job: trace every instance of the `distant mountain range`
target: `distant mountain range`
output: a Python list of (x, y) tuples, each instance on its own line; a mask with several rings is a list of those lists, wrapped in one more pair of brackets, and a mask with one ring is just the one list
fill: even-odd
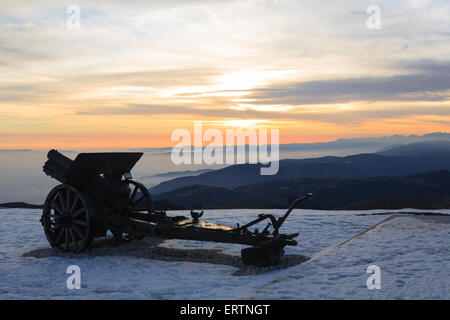
[(436, 132), (422, 135), (410, 135), (408, 136), (396, 135), (380, 137), (352, 138), (343, 138), (328, 142), (310, 143), (302, 143), (284, 144), (280, 145), (280, 151), (309, 151), (347, 149), (357, 149), (366, 150), (364, 152), (373, 152), (378, 149), (385, 148), (392, 146), (398, 146), (420, 142), (439, 141), (446, 141), (450, 142), (450, 133)]
[(450, 141), (424, 141), (405, 145), (397, 145), (384, 148), (373, 154), (361, 154), (343, 157), (325, 157), (305, 159), (293, 159), (281, 160), (279, 173), (274, 176), (260, 176), (260, 164), (235, 165), (194, 176), (177, 178), (160, 184), (150, 190), (158, 206), (177, 209), (206, 208), (286, 208), (296, 197), (307, 192), (314, 192), (317, 196), (305, 203), (306, 208), (323, 209), (363, 209), (412, 207), (417, 208), (450, 208)]
[(180, 188), (195, 185), (211, 186), (231, 189), (241, 186), (274, 180), (286, 180), (300, 178), (329, 178), (352, 179), (376, 176), (401, 176), (426, 172), (436, 170), (450, 170), (450, 142), (442, 141), (434, 141), (430, 143), (420, 142), (404, 146), (402, 145), (385, 149), (375, 154), (363, 154), (341, 157), (330, 156), (317, 158), (301, 159), (288, 159), (279, 161), (279, 171), (275, 176), (260, 175), (261, 164), (250, 164), (234, 165), (221, 169), (208, 172), (195, 176), (179, 177), (159, 184), (149, 189), (150, 193), (157, 194), (171, 191)]
[[(423, 208), (450, 208), (450, 178), (450, 133), (435, 133), (422, 136), (395, 136), (375, 138), (340, 139), (326, 144), (340, 147), (361, 145), (375, 147), (374, 153), (363, 153), (346, 156), (329, 156), (301, 159), (280, 159), (278, 174), (273, 176), (260, 176), (260, 164), (233, 165), (221, 169), (171, 172), (141, 177), (145, 179), (159, 179), (163, 182), (149, 189), (153, 197), (156, 208), (177, 209), (206, 208), (286, 208), (294, 198), (306, 192), (316, 192), (316, 197), (305, 203), (306, 207), (321, 209), (349, 209), (402, 208), (406, 207)], [(0, 207), (15, 208), (37, 208), (41, 206), (18, 202), (0, 203)], [(319, 144), (314, 144), (317, 149)], [(309, 148), (315, 148), (309, 144)]]
[(160, 173), (152, 175), (148, 175), (142, 176), (136, 179), (138, 182), (142, 183), (148, 187), (157, 185), (165, 181), (181, 177), (189, 176), (193, 176), (200, 175), (200, 174), (208, 172), (213, 171), (213, 169), (201, 169), (197, 170), (192, 170), (176, 171), (172, 171)]
[[(346, 138), (337, 139), (333, 141), (312, 143), (300, 143), (280, 144), (280, 152), (287, 152), (320, 151), (328, 151), (344, 149), (361, 149), (358, 153), (365, 152), (374, 152), (379, 149), (395, 145), (404, 145), (418, 142), (437, 141), (450, 141), (450, 133), (436, 132), (422, 135), (408, 135), (410, 136), (397, 135), (378, 137)], [(145, 152), (151, 154), (163, 154), (170, 155), (172, 148), (170, 147), (163, 147), (161, 148), (137, 148), (129, 149), (129, 151), (136, 151)]]
[(411, 156), (429, 154), (433, 154), (446, 153), (450, 152), (450, 141), (428, 141), (426, 142), (418, 142), (405, 145), (396, 145), (387, 147), (380, 150), (375, 153), (386, 156)]
[(276, 180), (258, 183), (230, 189), (212, 186), (196, 185), (181, 188), (154, 196), (158, 206), (162, 205), (169, 209), (208, 209), (215, 208), (219, 209), (260, 208), (287, 208), (294, 199), (308, 192), (313, 192), (315, 196), (302, 204), (302, 208), (335, 210), (342, 209), (375, 209), (420, 208), (435, 209), (450, 208), (450, 171), (439, 170), (431, 172), (400, 177), (374, 177), (354, 179), (319, 178), (305, 178), (286, 180)]

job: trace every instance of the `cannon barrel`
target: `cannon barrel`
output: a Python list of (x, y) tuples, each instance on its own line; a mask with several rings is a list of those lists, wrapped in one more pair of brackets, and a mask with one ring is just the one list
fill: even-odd
[(67, 183), (71, 185), (80, 187), (86, 183), (94, 185), (105, 178), (108, 180), (121, 180), (122, 175), (130, 172), (133, 167), (143, 154), (140, 152), (118, 152), (96, 153), (81, 153), (73, 160), (67, 157), (56, 150), (52, 149), (47, 154), (48, 159), (43, 166), (43, 171), (48, 175), (62, 183)]
[(53, 149), (48, 152), (47, 157), (50, 160), (54, 162), (59, 166), (65, 170), (67, 170), (72, 166), (74, 161), (69, 158), (65, 156), (61, 153), (54, 149)]
[(48, 152), (47, 156), (48, 160), (44, 164), (43, 170), (46, 174), (59, 181), (63, 183), (65, 182), (65, 177), (67, 172), (71, 167), (73, 165), (74, 161), (67, 157), (62, 154), (56, 150), (53, 149)]

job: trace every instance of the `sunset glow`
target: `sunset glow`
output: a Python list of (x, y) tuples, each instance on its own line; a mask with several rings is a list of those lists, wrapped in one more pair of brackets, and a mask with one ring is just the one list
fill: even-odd
[(380, 1), (383, 21), (381, 30), (369, 30), (366, 26), (368, 1), (347, 1), (338, 8), (319, 1), (163, 1), (159, 2), (115, 1), (94, 4), (89, 1), (78, 1), (81, 12), (80, 29), (68, 29), (65, 3), (47, 0), (34, 2), (25, 9), (15, 1), (5, 1), (0, 17), (0, 149), (95, 148), (171, 147), (170, 134), (177, 128), (192, 129), (194, 121), (203, 121), (207, 127), (226, 128), (279, 128), (281, 143), (330, 141), (339, 138), (401, 134), (408, 135), (449, 130), (450, 123), (450, 3), (442, 1)]

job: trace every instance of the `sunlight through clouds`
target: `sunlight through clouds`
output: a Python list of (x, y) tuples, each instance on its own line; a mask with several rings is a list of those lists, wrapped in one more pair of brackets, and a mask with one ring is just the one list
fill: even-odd
[(25, 136), (44, 149), (63, 132), (67, 137), (67, 148), (84, 135), (92, 135), (91, 145), (103, 145), (105, 141), (100, 131), (116, 136), (121, 133), (155, 138), (135, 139), (137, 146), (166, 146), (170, 144), (170, 132), (193, 120), (209, 121), (235, 127), (252, 125), (283, 128), (281, 142), (303, 136), (320, 141), (327, 137), (351, 137), (362, 133), (372, 136), (383, 134), (388, 130), (396, 133), (409, 134), (425, 131), (447, 131), (450, 112), (450, 5), (448, 1), (430, 0), (380, 1), (376, 3), (381, 9), (382, 24), (380, 30), (369, 30), (366, 26), (368, 6), (375, 5), (370, 1), (348, 0), (337, 6), (325, 1), (306, 0), (228, 1), (117, 1), (97, 2), (81, 0), (74, 4), (80, 8), (80, 28), (67, 29), (67, 4), (51, 0), (31, 1), (25, 7), (16, 1), (6, 0), (0, 12), (0, 136), (8, 136), (8, 141), (0, 140), (0, 147), (27, 148)]

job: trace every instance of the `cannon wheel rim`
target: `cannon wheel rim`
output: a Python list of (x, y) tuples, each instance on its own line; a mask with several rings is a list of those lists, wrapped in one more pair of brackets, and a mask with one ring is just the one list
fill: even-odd
[(54, 250), (58, 252), (63, 252), (72, 251), (76, 253), (81, 252), (89, 245), (92, 239), (92, 226), (93, 208), (88, 197), (73, 186), (62, 184), (52, 189), (46, 199), (43, 212), (42, 222), (47, 239)]
[[(152, 213), (152, 207), (153, 203), (152, 198), (146, 187), (142, 184), (133, 180), (126, 180), (124, 181), (130, 185), (130, 192), (129, 196), (130, 206), (134, 211)], [(141, 193), (140, 197), (136, 198), (139, 190)], [(143, 203), (143, 207), (141, 208), (137, 206)]]

